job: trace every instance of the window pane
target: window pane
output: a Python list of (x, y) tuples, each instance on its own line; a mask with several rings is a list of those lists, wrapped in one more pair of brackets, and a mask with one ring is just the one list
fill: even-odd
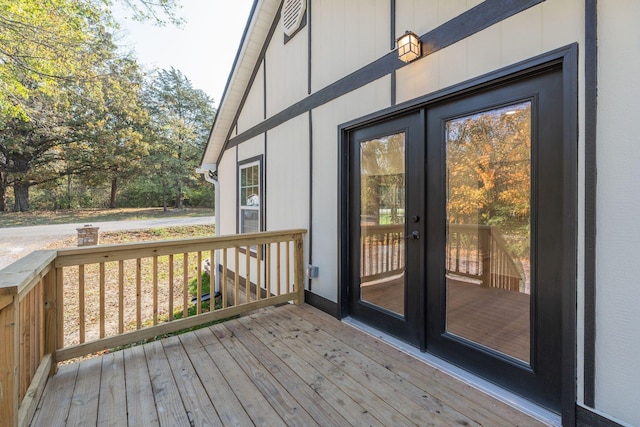
[(258, 163), (253, 165), (241, 167), (239, 175), (240, 175), (239, 193), (240, 215), (239, 221), (240, 223), (240, 232), (245, 233), (256, 232), (260, 231), (260, 213), (259, 209), (260, 203), (260, 167)]
[(259, 218), (259, 214), (258, 210), (248, 209), (242, 209), (241, 214), (241, 233), (251, 233), (260, 231)]
[(361, 300), (365, 301), (401, 315), (405, 313), (405, 241), (402, 237), (404, 233), (405, 211), (405, 133), (399, 133), (360, 143), (360, 229), (361, 239), (360, 282)]
[(451, 120), (446, 123), (447, 184), (447, 235), (446, 258), (447, 309), (446, 327), (448, 332), (524, 361), (530, 362), (530, 285), (531, 137), (531, 102), (523, 102), (518, 104)]

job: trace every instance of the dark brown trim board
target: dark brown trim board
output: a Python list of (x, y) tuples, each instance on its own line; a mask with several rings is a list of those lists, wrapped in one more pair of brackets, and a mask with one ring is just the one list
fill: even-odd
[(576, 415), (575, 426), (580, 427), (624, 427), (623, 425), (615, 421), (610, 419), (599, 413), (595, 412), (589, 408), (578, 405), (576, 407)]
[(338, 307), (336, 303), (316, 294), (313, 293), (305, 289), (305, 303), (306, 303), (336, 318), (340, 319)]
[(584, 316), (584, 402), (586, 406), (595, 407), (595, 340), (596, 330), (595, 326), (596, 316), (596, 237), (597, 165), (596, 151), (597, 145), (596, 135), (597, 127), (597, 0), (586, 0), (585, 6), (585, 148), (585, 225)]

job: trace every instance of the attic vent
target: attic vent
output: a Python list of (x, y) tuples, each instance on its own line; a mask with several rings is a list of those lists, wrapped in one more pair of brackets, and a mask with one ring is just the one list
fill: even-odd
[(282, 25), (286, 36), (291, 37), (301, 25), (305, 16), (306, 6), (306, 0), (284, 0), (283, 6), (281, 12)]

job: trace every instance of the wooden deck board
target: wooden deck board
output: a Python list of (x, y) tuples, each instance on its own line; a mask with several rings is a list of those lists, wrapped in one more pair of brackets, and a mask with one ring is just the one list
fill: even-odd
[(127, 421), (126, 410), (122, 410), (127, 407), (125, 390), (124, 364), (123, 351), (116, 352), (105, 354), (102, 358), (101, 385), (98, 413), (98, 426), (103, 427), (116, 427), (126, 425)]
[(48, 381), (33, 419), (33, 425), (40, 426), (61, 425), (65, 425), (68, 416), (78, 371), (79, 364), (69, 364), (60, 366), (55, 376)]
[[(49, 381), (32, 422), (34, 426), (65, 425), (133, 425), (267, 425), (271, 426), (304, 425), (338, 426), (351, 425), (449, 425), (534, 426), (540, 423), (515, 409), (461, 382), (421, 361), (311, 307), (286, 305), (259, 310), (247, 316), (175, 337), (113, 353), (80, 363), (63, 365)], [(87, 413), (75, 413), (80, 408)]]
[(174, 336), (162, 341), (162, 343), (181, 397), (186, 410), (189, 422), (193, 425), (204, 425), (221, 426), (223, 425), (215, 410), (213, 403), (209, 399), (207, 393), (199, 379), (198, 374), (195, 368), (192, 364), (178, 337)]
[(247, 414), (231, 388), (195, 334), (183, 334), (179, 338), (193, 365), (197, 367), (197, 371), (203, 386), (207, 393), (209, 398), (214, 405), (220, 419), (225, 426), (245, 426), (253, 424), (250, 417)]
[(152, 388), (143, 347), (139, 346), (124, 350), (126, 395), (127, 405), (127, 421), (129, 426), (159, 426), (159, 422), (152, 392)]
[(71, 401), (71, 404), (67, 421), (67, 426), (80, 426), (95, 425), (97, 422), (98, 408), (102, 362), (100, 358), (93, 358), (82, 362), (79, 365), (76, 383)]
[[(385, 366), (376, 362), (345, 342), (300, 317), (296, 316), (292, 318), (284, 316), (281, 310), (273, 314), (273, 322), (279, 321), (283, 324), (294, 325), (301, 330), (298, 334), (305, 334), (310, 342), (316, 343), (312, 347), (318, 353), (335, 365), (339, 367), (363, 387), (371, 388), (381, 400), (388, 402), (397, 401), (394, 406), (406, 417), (411, 421), (419, 425), (427, 421), (431, 425), (449, 426), (454, 425), (476, 425), (473, 421), (462, 414), (443, 404), (428, 393), (388, 370)], [(291, 339), (291, 335), (284, 338)], [(397, 398), (402, 395), (402, 399)]]
[(258, 389), (267, 399), (286, 424), (291, 425), (320, 426), (284, 387), (267, 371), (259, 360), (245, 347), (238, 340), (223, 324), (219, 324), (209, 327), (212, 331), (229, 352), (234, 359), (238, 362), (240, 366), (251, 379)]
[[(304, 316), (313, 323), (330, 331), (334, 331), (339, 336), (348, 336), (350, 343), (364, 353), (377, 360), (388, 369), (414, 384), (425, 388), (452, 407), (457, 408), (481, 424), (486, 425), (536, 425), (535, 420), (517, 410), (466, 384), (462, 383), (444, 372), (427, 365), (408, 354), (392, 347), (380, 340), (361, 333), (354, 333), (354, 328), (342, 322), (335, 322), (334, 318), (309, 306), (301, 306)], [(284, 308), (289, 311), (289, 306)]]
[(162, 345), (159, 341), (156, 341), (144, 346), (146, 360), (147, 362), (153, 394), (157, 410), (158, 420), (161, 426), (189, 426), (190, 423), (173, 375), (166, 375), (171, 369)]
[(218, 340), (210, 329), (206, 328), (194, 332), (210, 356), (214, 361), (245, 410), (255, 425), (286, 426), (282, 419), (273, 408), (244, 371), (239, 369), (236, 362), (226, 349)]

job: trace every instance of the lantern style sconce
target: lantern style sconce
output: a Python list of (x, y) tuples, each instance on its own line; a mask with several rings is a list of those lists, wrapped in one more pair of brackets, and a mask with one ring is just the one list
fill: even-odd
[(404, 35), (403, 35), (397, 39), (397, 45), (398, 55), (399, 59), (406, 63), (408, 63), (420, 57), (421, 55), (421, 43), (419, 37), (414, 33), (410, 31), (406, 31)]

